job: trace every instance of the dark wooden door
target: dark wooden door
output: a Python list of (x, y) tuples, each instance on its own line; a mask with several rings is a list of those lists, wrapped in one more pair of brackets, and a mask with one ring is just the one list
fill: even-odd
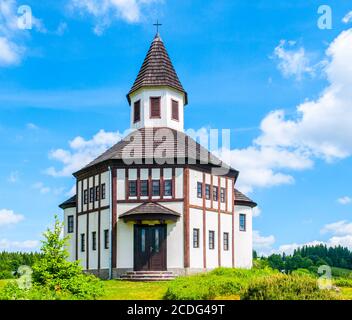
[(144, 271), (151, 270), (159, 271), (166, 270), (166, 225), (157, 225), (153, 226), (141, 225), (134, 225), (134, 267), (135, 271), (146, 270)]

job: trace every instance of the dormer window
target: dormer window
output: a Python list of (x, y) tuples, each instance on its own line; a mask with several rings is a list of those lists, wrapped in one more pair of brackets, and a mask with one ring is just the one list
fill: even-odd
[(178, 121), (179, 121), (179, 105), (178, 101), (174, 100), (172, 100), (172, 119)]
[(134, 123), (136, 123), (140, 121), (140, 100), (139, 100), (134, 103), (133, 118)]
[(161, 118), (160, 106), (161, 102), (161, 98), (159, 97), (151, 97), (150, 100), (150, 118)]

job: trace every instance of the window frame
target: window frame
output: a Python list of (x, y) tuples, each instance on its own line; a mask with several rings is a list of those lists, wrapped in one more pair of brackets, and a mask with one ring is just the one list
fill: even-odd
[(223, 250), (225, 251), (229, 251), (229, 232), (224, 232), (223, 235)]
[(67, 233), (74, 233), (74, 215), (68, 215), (67, 218)]
[(206, 200), (211, 200), (211, 188), (210, 184), (206, 184), (205, 187), (205, 196)]
[[(128, 180), (128, 197), (137, 197), (138, 195), (138, 190), (137, 181), (135, 180)], [(134, 185), (135, 191), (134, 189), (134, 194), (131, 193), (131, 186)]]
[(193, 248), (199, 248), (200, 246), (200, 229), (198, 228), (193, 228)]
[(96, 251), (97, 249), (97, 233), (98, 232), (94, 231), (92, 233), (92, 251)]
[(110, 243), (110, 238), (109, 229), (104, 229), (104, 249), (109, 249)]
[(85, 233), (81, 233), (80, 236), (80, 248), (81, 250), (79, 251), (84, 252), (85, 252)]
[[(140, 180), (140, 196), (147, 197), (149, 196), (149, 180)], [(142, 187), (145, 182), (146, 192), (146, 194), (143, 193), (143, 189)]]
[(89, 197), (88, 196), (88, 189), (85, 189), (83, 193), (83, 204), (86, 204), (84, 205), (88, 204)]
[[(246, 232), (247, 223), (246, 218), (246, 214), (240, 213), (239, 216), (239, 231), (244, 232)], [(244, 218), (243, 223), (244, 221), (243, 227), (241, 223), (241, 218)]]
[(100, 186), (99, 185), (95, 187), (95, 201), (99, 201), (100, 199)]
[(95, 199), (94, 195), (95, 197), (95, 189), (96, 188), (92, 187), (90, 188), (89, 189), (89, 203), (93, 203), (95, 201), (94, 197)]
[[(159, 96), (157, 97), (150, 97), (150, 119), (160, 119), (161, 117), (161, 97)], [(153, 110), (154, 112), (153, 108), (154, 104), (153, 106), (152, 101), (158, 101), (158, 115), (153, 115)]]
[[(172, 197), (173, 194), (173, 190), (172, 179), (166, 179), (162, 182), (164, 182), (163, 189), (163, 196), (170, 197)], [(166, 194), (167, 187), (166, 189), (167, 182), (169, 185), (170, 193), (168, 194)]]
[(212, 191), (213, 197), (213, 201), (216, 201), (217, 202), (219, 198), (219, 193), (218, 188), (219, 190), (218, 186), (213, 186), (213, 191), (212, 189), (213, 193)]
[(104, 183), (102, 184), (101, 185), (101, 197), (102, 201), (104, 199), (106, 199), (106, 184)]
[(222, 187), (220, 189), (220, 202), (222, 203), (226, 203), (226, 188)]
[(215, 231), (213, 230), (209, 230), (208, 233), (208, 238), (209, 250), (215, 250)]
[(203, 183), (201, 182), (197, 182), (197, 198), (203, 198)]
[[(135, 101), (133, 107), (133, 122), (134, 124), (140, 122), (141, 120), (141, 100), (137, 100), (139, 101)], [(138, 109), (136, 109), (137, 105), (138, 107)], [(138, 118), (137, 116), (138, 114)], [(138, 110), (138, 113), (137, 111)]]
[[(152, 180), (152, 184), (151, 182), (152, 186), (151, 195), (155, 197), (159, 197), (158, 196), (160, 197), (161, 192), (160, 187), (160, 180)], [(158, 194), (154, 194), (154, 183), (158, 183)]]
[[(175, 100), (176, 99), (171, 99), (171, 119), (175, 121), (179, 121), (179, 101)], [(177, 109), (176, 110), (177, 117), (174, 117), (174, 107), (175, 105)]]

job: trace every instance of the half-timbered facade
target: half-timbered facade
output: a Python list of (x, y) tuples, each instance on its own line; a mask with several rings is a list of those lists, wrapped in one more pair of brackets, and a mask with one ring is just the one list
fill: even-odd
[(152, 43), (135, 82), (127, 96), (131, 111), (131, 133), (92, 162), (74, 174), (76, 181), (76, 195), (59, 206), (64, 210), (65, 235), (70, 235), (69, 246), (70, 260), (79, 260), (84, 269), (104, 277), (118, 277), (128, 271), (168, 271), (178, 274), (202, 271), (220, 266), (250, 268), (252, 264), (252, 209), (257, 205), (235, 188), (239, 172), (225, 164), (190, 137), (184, 133), (184, 109), (188, 102), (187, 94), (181, 84), (158, 33)]

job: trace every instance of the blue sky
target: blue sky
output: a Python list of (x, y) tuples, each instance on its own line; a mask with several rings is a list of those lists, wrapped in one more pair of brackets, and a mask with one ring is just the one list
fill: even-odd
[(135, 78), (155, 33), (154, 23), (157, 18), (162, 22), (161, 34), (181, 81), (189, 96), (189, 104), (186, 108), (185, 127), (196, 129), (206, 128), (231, 129), (231, 149), (227, 153), (228, 161), (241, 171), (238, 187), (260, 204), (254, 220), (254, 244), (259, 252), (289, 251), (297, 245), (321, 241), (330, 245), (341, 244), (352, 247), (352, 191), (350, 182), (352, 178), (352, 131), (351, 94), (347, 88), (352, 84), (352, 57), (351, 4), (343, 0), (331, 2), (332, 29), (320, 29), (317, 24), (321, 16), (317, 11), (322, 2), (301, 0), (278, 4), (276, 0), (236, 1), (193, 1), (84, 0), (26, 1), (33, 13), (33, 29), (20, 31), (16, 26), (18, 6), (25, 4), (17, 0), (0, 0), (0, 250), (31, 250), (37, 248), (42, 231), (49, 225), (55, 213), (61, 213), (57, 205), (68, 197), (74, 183), (70, 173), (117, 140), (129, 126), (129, 108), (125, 97)]

